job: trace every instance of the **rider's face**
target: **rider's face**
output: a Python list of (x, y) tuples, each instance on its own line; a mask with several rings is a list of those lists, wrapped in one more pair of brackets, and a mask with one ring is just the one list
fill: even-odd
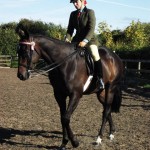
[(82, 5), (82, 4), (81, 0), (75, 0), (73, 3), (76, 9), (81, 9)]

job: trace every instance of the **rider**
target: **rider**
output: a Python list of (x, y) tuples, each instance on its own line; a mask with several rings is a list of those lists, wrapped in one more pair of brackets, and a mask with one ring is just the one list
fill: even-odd
[[(80, 44), (77, 46), (81, 47), (85, 47), (85, 46), (90, 50), (93, 57), (97, 75), (99, 83), (100, 83), (100, 89), (104, 89), (104, 84), (102, 78), (102, 66), (98, 50), (98, 42), (96, 38), (94, 36), (94, 32), (96, 24), (96, 19), (95, 15), (94, 10), (90, 9), (89, 10), (86, 6), (87, 3), (86, 0), (70, 0), (70, 3), (73, 3), (76, 9), (78, 9), (72, 12), (71, 12), (69, 21), (68, 26), (67, 32), (65, 40), (67, 42), (77, 42)], [(72, 40), (72, 34), (73, 36), (74, 29), (76, 29), (76, 33)]]

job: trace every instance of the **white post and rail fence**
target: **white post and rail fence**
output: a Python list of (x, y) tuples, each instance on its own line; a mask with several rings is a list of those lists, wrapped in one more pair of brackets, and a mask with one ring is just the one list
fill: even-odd
[[(143, 82), (146, 84), (150, 84), (150, 60), (146, 60), (136, 59), (137, 60), (131, 59), (122, 59), (123, 62), (125, 67), (125, 73), (124, 84), (125, 82), (128, 86), (128, 84), (133, 84), (131, 85), (137, 84)], [(134, 67), (131, 66), (134, 64)]]
[(17, 63), (18, 57), (17, 56), (5, 55), (0, 55), (0, 68), (9, 68), (13, 67), (13, 64), (14, 62)]
[[(150, 60), (145, 60), (135, 59), (137, 60), (131, 59), (122, 59), (123, 63), (124, 61), (125, 68), (126, 70), (140, 73), (150, 73)], [(136, 69), (128, 68), (128, 63), (137, 63), (137, 68)], [(149, 65), (149, 69), (142, 69), (142, 64), (144, 64), (142, 63), (147, 64), (148, 67)]]

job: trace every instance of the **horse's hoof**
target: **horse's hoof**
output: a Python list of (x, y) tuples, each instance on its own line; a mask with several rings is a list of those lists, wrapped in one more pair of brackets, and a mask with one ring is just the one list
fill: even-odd
[(66, 150), (66, 148), (64, 147), (60, 147), (56, 150)]
[(102, 139), (99, 135), (95, 143), (95, 145), (99, 146), (102, 142)]
[(109, 137), (111, 141), (114, 139), (114, 135), (112, 134), (111, 133)]
[(91, 143), (96, 147), (99, 147), (100, 145), (100, 143), (95, 142)]
[(99, 147), (102, 143), (102, 139), (100, 137), (99, 135), (96, 141), (92, 143), (95, 147), (95, 149)]
[(79, 142), (76, 140), (77, 141), (73, 141), (72, 144), (73, 147), (76, 148), (79, 146)]

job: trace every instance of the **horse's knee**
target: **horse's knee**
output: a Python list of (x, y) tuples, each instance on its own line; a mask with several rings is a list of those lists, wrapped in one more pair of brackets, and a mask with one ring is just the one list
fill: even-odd
[(68, 114), (66, 114), (62, 117), (62, 121), (64, 125), (68, 125), (70, 122), (70, 118)]

